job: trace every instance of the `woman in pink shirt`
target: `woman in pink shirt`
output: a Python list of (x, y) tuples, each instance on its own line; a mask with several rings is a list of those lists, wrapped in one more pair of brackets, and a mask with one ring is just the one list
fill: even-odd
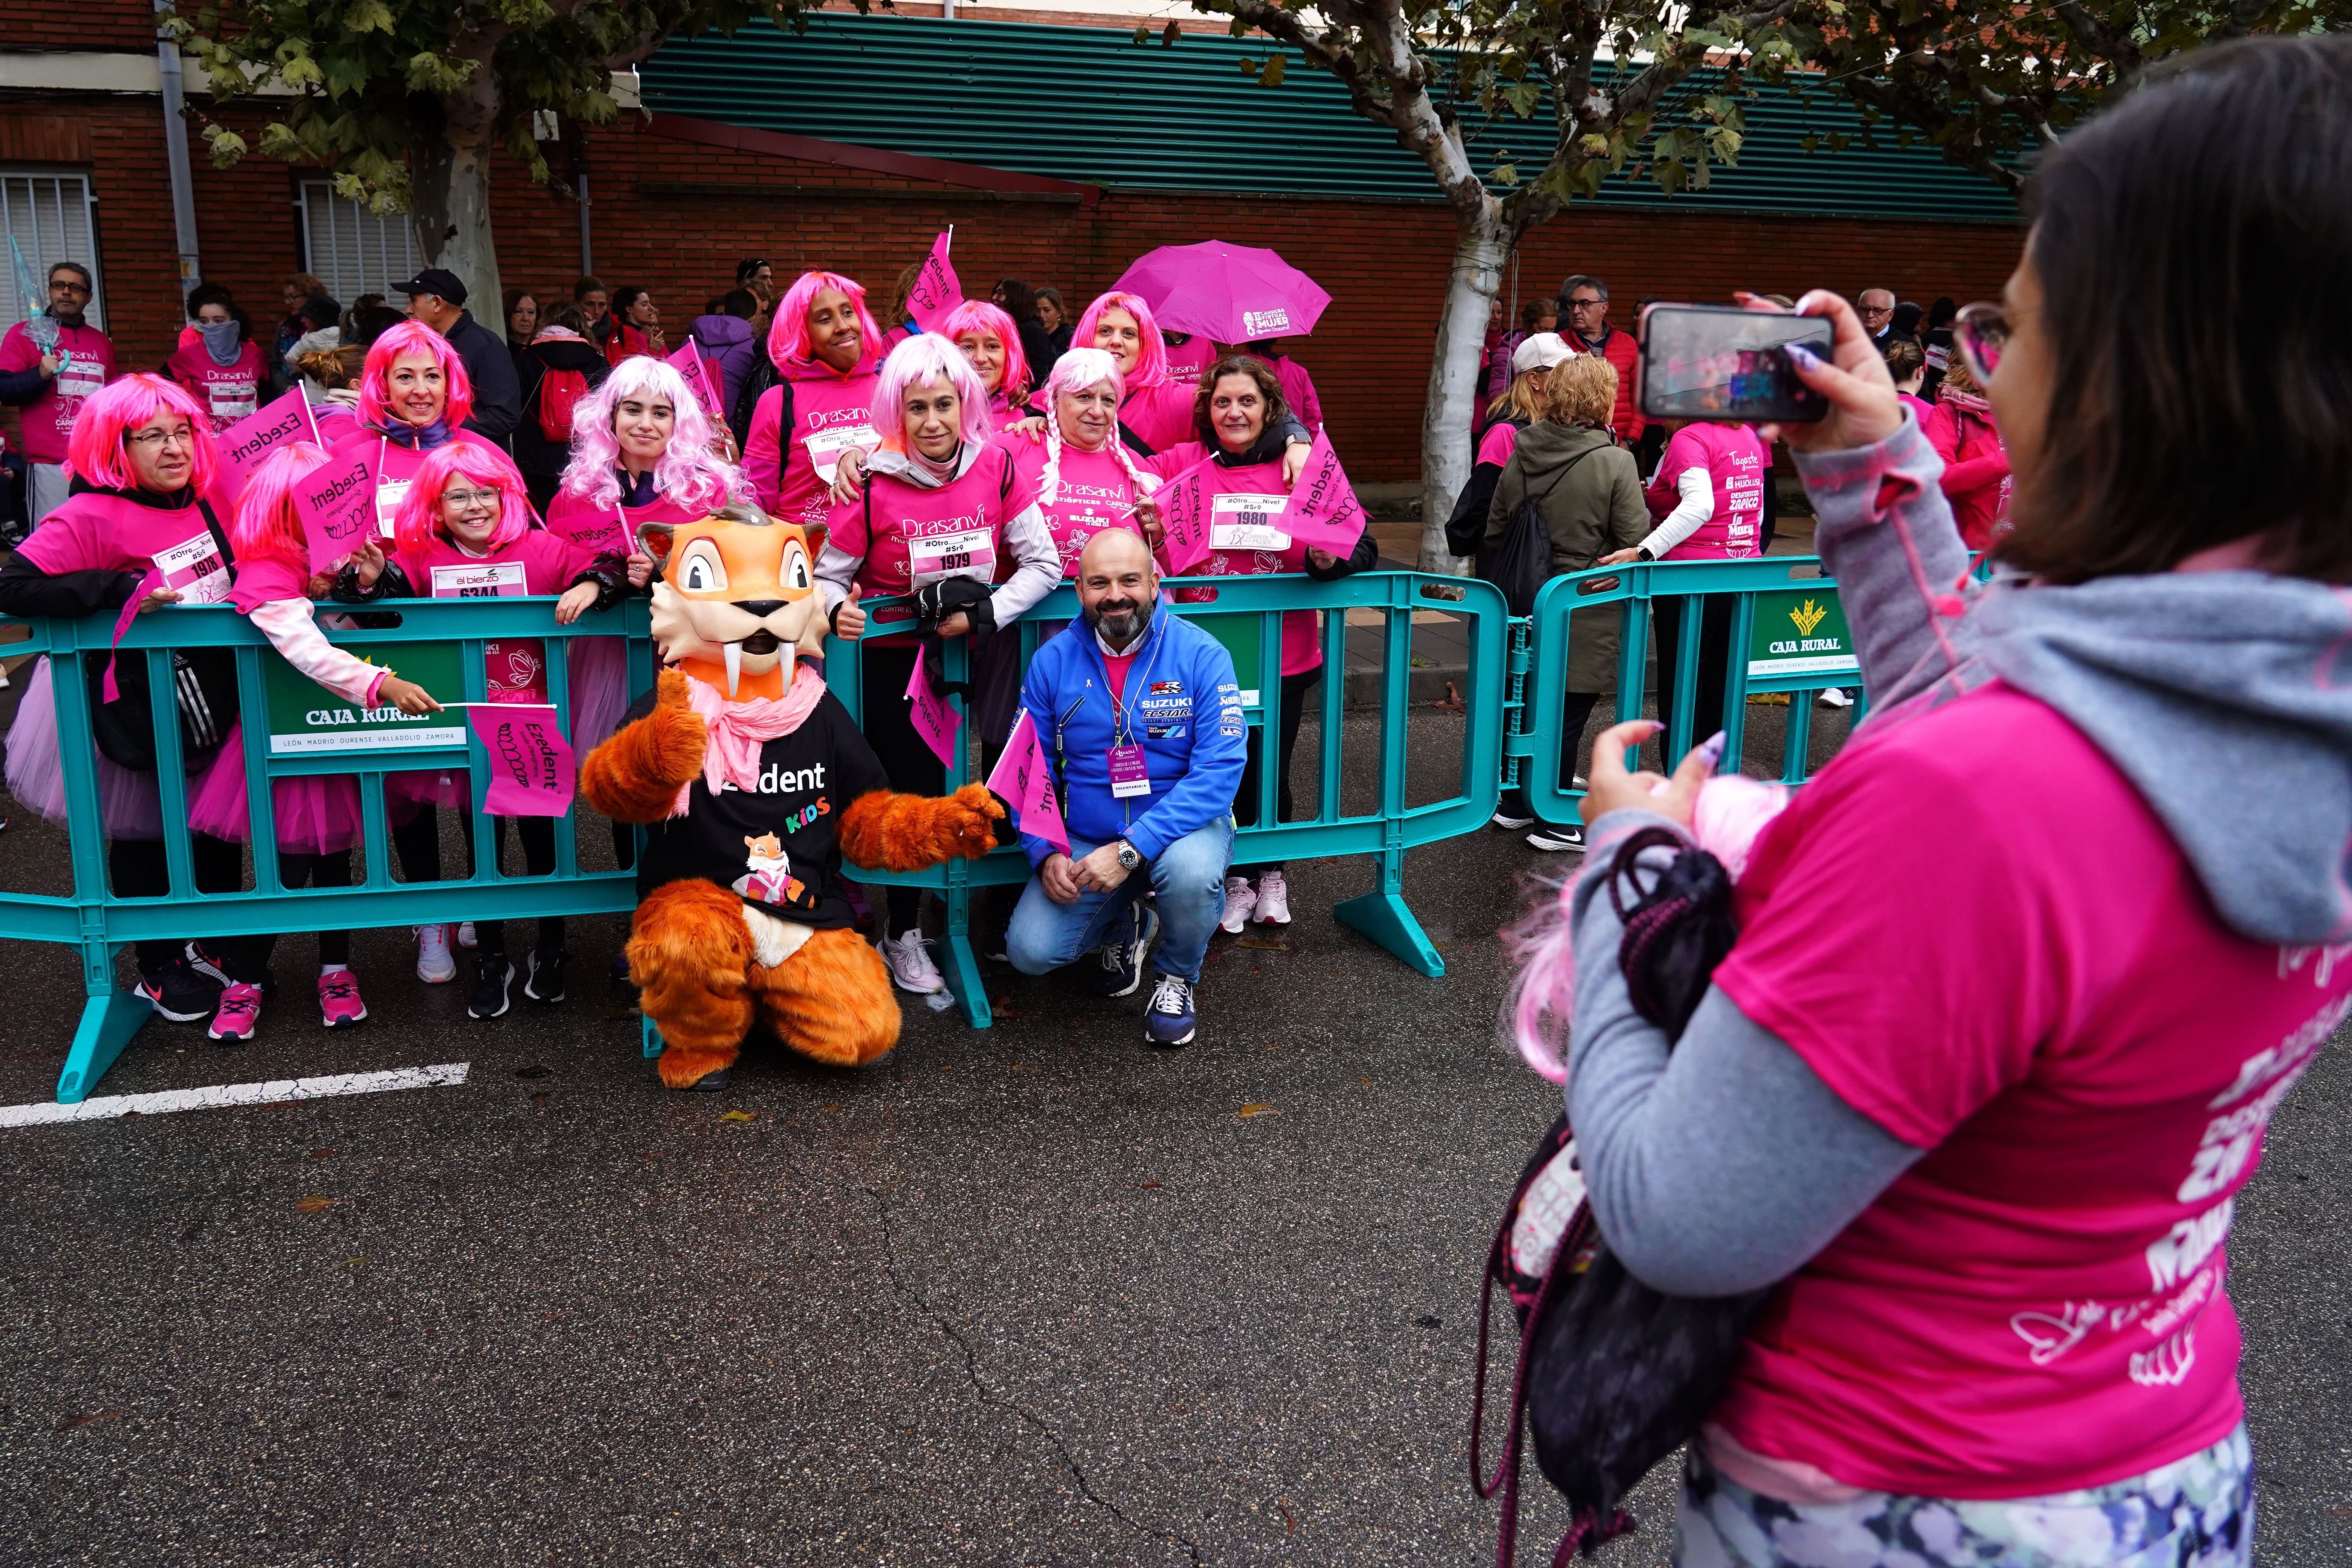
[[(1663, 1292), (1727, 1297), (1780, 1283), (1686, 1459), (1675, 1561), (1689, 1565), (2242, 1565), (2252, 1562), (2252, 1475), (2225, 1270), (2234, 1198), (2255, 1172), (2268, 1116), (2352, 1010), (2352, 368), (2333, 280), (2352, 272), (2352, 38), (2305, 37), (2204, 50), (2073, 133), (2036, 164), (2025, 253), (1999, 307), (1973, 307), (1963, 336), (2007, 439), (2017, 488), (1993, 582), (1973, 584), (1940, 469), (1850, 308), (1822, 292), (1799, 307), (1835, 322), (1834, 363), (1800, 363), (1832, 411), (1820, 425), (1782, 426), (1820, 516), (1820, 543), (1853, 623), (1873, 710), (1843, 752), (1757, 837), (1732, 897), (1739, 937), (1675, 1047), (1633, 1010), (1616, 958), (1622, 927), (1598, 876), (1572, 889), (1568, 1108), (1599, 1228), (1631, 1271)], [(1623, 772), (1618, 752), (1654, 728), (1635, 722), (1597, 745), (1587, 810), (1599, 858), (1643, 826), (1686, 835), (1706, 763), (1695, 753), (1670, 781)], [(2213, 279), (2231, 278), (2225, 331), (2213, 331)]]
[(837, 462), (845, 452), (869, 453), (878, 442), (871, 410), (881, 363), (881, 334), (866, 307), (865, 289), (839, 273), (814, 271), (803, 274), (778, 301), (766, 348), (782, 381), (761, 395), (755, 405), (743, 458), (742, 471), (762, 510), (784, 521), (821, 531), (826, 520)]
[(1950, 503), (1963, 541), (1971, 550), (1986, 550), (2006, 528), (2011, 485), (2011, 466), (1990, 403), (1969, 372), (1964, 355), (1952, 362), (1940, 385), (1935, 405), (1922, 420), (1923, 433), (1945, 465), (1940, 485)]
[(163, 369), (203, 406), (215, 433), (258, 410), (261, 389), (268, 374), (260, 344), (253, 341), (249, 321), (226, 289), (207, 283), (189, 292), (186, 307), (190, 320)]

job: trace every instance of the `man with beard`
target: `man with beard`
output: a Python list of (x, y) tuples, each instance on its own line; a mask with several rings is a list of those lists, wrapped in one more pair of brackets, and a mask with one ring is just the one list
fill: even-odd
[[(1139, 989), (1149, 954), (1156, 982), (1146, 1012), (1146, 1042), (1167, 1048), (1191, 1044), (1195, 1035), (1194, 994), (1209, 940), (1220, 919), (1234, 840), (1233, 802), (1244, 766), (1246, 724), (1231, 657), (1218, 641), (1160, 603), (1158, 571), (1141, 537), (1122, 528), (1094, 534), (1081, 555), (1076, 584), (1084, 616), (1036, 649), (1021, 697), (1058, 782), (1071, 844), (1066, 854), (1030, 833), (1021, 838), (1034, 869), (1008, 928), (1008, 955), (1021, 972), (1037, 975), (1094, 955), (1088, 979), (1104, 996), (1126, 996)], [(1138, 907), (1146, 888), (1155, 894), (1156, 910)]]
[(93, 296), (93, 275), (79, 262), (64, 261), (51, 267), (47, 276), (49, 305), (43, 313), (9, 328), (0, 342), (0, 405), (23, 407), (23, 454), (30, 464), (29, 522), (35, 526), (68, 498), (68, 481), (65, 468), (68, 437), (82, 402), (114, 378), (114, 348), (107, 336), (84, 320)]

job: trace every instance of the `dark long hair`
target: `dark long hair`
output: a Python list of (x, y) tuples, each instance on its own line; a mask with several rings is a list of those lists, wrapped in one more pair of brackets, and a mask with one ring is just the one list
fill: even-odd
[(1034, 292), (1024, 280), (1015, 278), (1001, 279), (992, 294), (992, 300), (1000, 305), (1015, 322), (1036, 322), (1038, 319)]
[(1215, 384), (1227, 375), (1246, 374), (1255, 383), (1266, 405), (1266, 415), (1261, 436), (1279, 430), (1290, 416), (1290, 409), (1283, 395), (1276, 371), (1262, 359), (1249, 353), (1228, 353), (1219, 358), (1202, 374), (1193, 399), (1193, 423), (1197, 438), (1213, 453), (1220, 445), (1210, 414)]
[(2057, 582), (2167, 571), (2197, 552), (2267, 531), (2263, 565), (2327, 582), (2352, 582), (2352, 334), (2340, 296), (2352, 258), (2352, 37), (2245, 39), (2199, 51), (2156, 72), (2125, 101), (2075, 132), (2043, 157), (2029, 188), (2030, 255), (2043, 294), (2041, 328), (2052, 352), (2050, 404), (2032, 480), (2020, 484), (2001, 557)]

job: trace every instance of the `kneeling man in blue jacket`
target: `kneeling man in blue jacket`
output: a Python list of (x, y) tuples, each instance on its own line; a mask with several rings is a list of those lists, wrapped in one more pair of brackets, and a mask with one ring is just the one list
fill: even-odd
[[(1231, 657), (1218, 641), (1160, 603), (1156, 565), (1142, 538), (1123, 529), (1094, 534), (1081, 555), (1076, 584), (1084, 616), (1037, 647), (1023, 687), (1022, 700), (1060, 783), (1071, 853), (1025, 833), (1021, 839), (1034, 869), (1008, 928), (1008, 956), (1022, 973), (1041, 974), (1095, 954), (1092, 984), (1104, 995), (1124, 996), (1138, 989), (1149, 953), (1156, 982), (1146, 1013), (1146, 1040), (1158, 1047), (1181, 1047), (1195, 1038), (1195, 989), (1211, 934), (1219, 924), (1234, 832), (1233, 804), (1245, 763), (1245, 721)], [(1157, 912), (1138, 904), (1146, 888), (1156, 895)]]

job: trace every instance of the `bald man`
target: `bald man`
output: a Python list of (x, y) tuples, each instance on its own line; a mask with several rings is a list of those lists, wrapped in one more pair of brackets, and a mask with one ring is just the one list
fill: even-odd
[[(1083, 616), (1036, 649), (1020, 699), (1058, 779), (1070, 843), (1066, 851), (1024, 829), (1021, 841), (1034, 868), (1007, 931), (1007, 956), (1024, 973), (1039, 974), (1090, 958), (1087, 977), (1099, 994), (1123, 997), (1138, 991), (1150, 959), (1154, 984), (1145, 1015), (1145, 1040), (1161, 1048), (1190, 1045), (1196, 1036), (1195, 990), (1211, 934), (1218, 926), (1234, 841), (1233, 803), (1245, 762), (1246, 722), (1230, 655), (1217, 640), (1161, 604), (1152, 555), (1139, 533), (1113, 527), (1092, 536), (1080, 557), (1076, 584)], [(1157, 908), (1139, 910), (1139, 895), (1148, 887)]]

